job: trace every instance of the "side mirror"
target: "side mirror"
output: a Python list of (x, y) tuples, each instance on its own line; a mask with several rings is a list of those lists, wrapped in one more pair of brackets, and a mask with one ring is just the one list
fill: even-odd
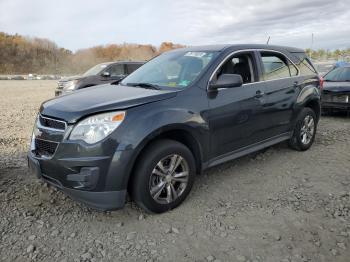
[(110, 77), (111, 76), (109, 72), (108, 71), (104, 71), (102, 74), (103, 77)]
[(215, 81), (210, 83), (209, 86), (209, 90), (215, 90), (219, 88), (229, 88), (238, 87), (242, 86), (243, 82), (241, 75), (235, 74), (223, 74), (219, 76), (219, 78)]

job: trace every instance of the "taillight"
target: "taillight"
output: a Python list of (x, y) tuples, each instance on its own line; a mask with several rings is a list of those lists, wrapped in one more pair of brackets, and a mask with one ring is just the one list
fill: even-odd
[(319, 78), (319, 83), (320, 89), (322, 92), (324, 84), (324, 79), (321, 75)]

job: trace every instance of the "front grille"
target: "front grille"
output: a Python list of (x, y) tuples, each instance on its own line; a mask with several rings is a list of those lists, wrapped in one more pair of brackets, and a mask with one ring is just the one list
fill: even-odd
[(66, 128), (66, 123), (62, 121), (56, 120), (51, 118), (47, 118), (40, 115), (39, 114), (39, 118), (40, 124), (44, 127), (46, 127), (60, 130), (64, 131)]
[(63, 89), (64, 85), (64, 82), (58, 82), (58, 89)]
[(55, 152), (57, 148), (58, 144), (58, 143), (35, 138), (35, 146), (34, 153), (38, 156), (42, 156), (51, 157)]

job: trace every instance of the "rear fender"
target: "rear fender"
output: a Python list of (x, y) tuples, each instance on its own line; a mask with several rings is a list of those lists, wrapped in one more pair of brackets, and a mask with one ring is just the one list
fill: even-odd
[(318, 116), (319, 118), (320, 110), (320, 98), (321, 94), (320, 93), (320, 89), (314, 85), (305, 85), (298, 95), (295, 107), (295, 112), (292, 123), (292, 127), (294, 127), (295, 123), (296, 120), (301, 110), (305, 107), (309, 105), (313, 105), (311, 107), (315, 109)]
[(315, 99), (319, 100), (320, 98), (320, 90), (316, 87), (313, 85), (306, 85), (300, 92), (297, 98), (297, 105), (299, 106), (304, 105), (309, 101)]

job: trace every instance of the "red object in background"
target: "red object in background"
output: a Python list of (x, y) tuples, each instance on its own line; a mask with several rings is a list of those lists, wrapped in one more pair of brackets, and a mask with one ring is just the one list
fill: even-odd
[(319, 78), (320, 88), (321, 92), (323, 89), (324, 83), (324, 79), (321, 75)]

